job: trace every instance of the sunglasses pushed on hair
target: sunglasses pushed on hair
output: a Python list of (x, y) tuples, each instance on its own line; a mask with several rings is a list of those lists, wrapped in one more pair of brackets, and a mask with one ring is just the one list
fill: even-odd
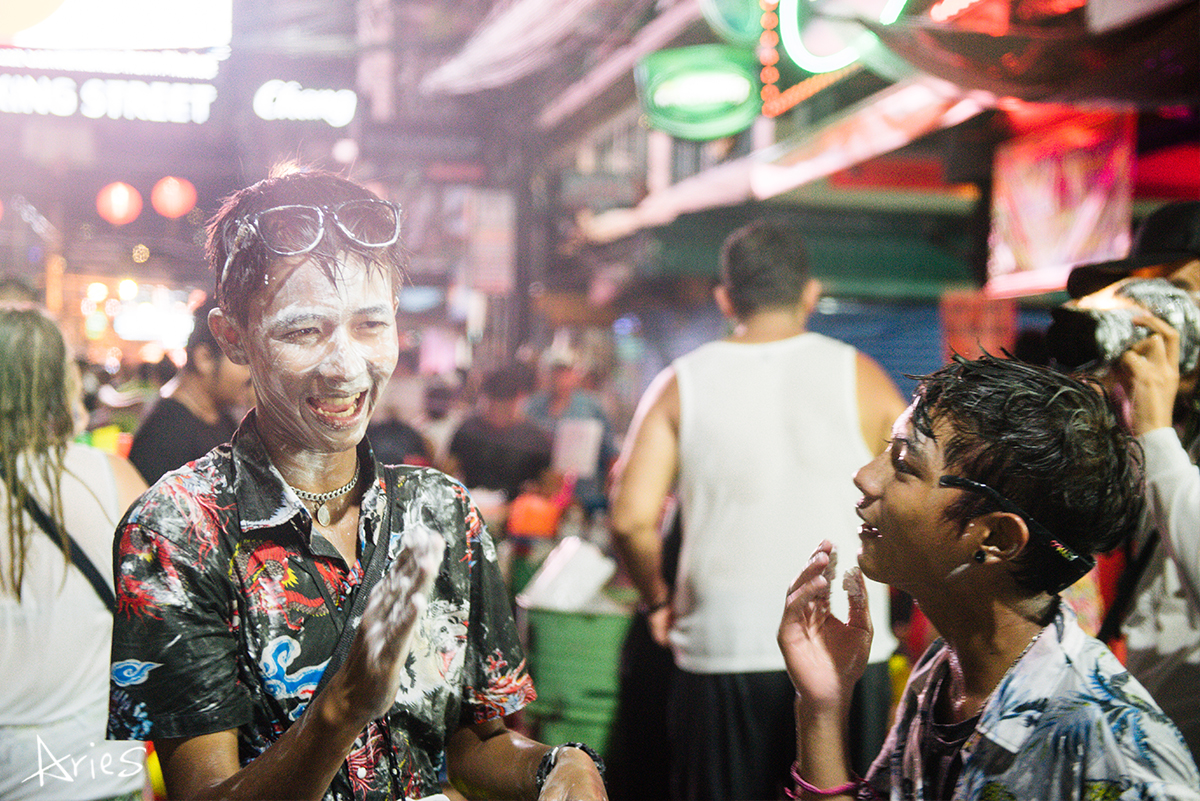
[(360, 247), (381, 248), (390, 246), (398, 242), (401, 225), (401, 210), (399, 204), (379, 199), (367, 198), (347, 201), (332, 205), (291, 204), (272, 207), (255, 213), (240, 221), (237, 236), (226, 261), (225, 270), (253, 235), (271, 253), (284, 257), (302, 255), (315, 249), (325, 235), (329, 220), (347, 240)]
[(1050, 588), (1051, 592), (1057, 594), (1083, 577), (1095, 566), (1095, 560), (1090, 556), (1078, 553), (1063, 542), (1019, 507), (988, 485), (958, 476), (944, 475), (939, 478), (939, 486), (960, 489), (984, 496), (1005, 511), (1019, 516), (1024, 520), (1029, 530), (1041, 543), (1052, 559), (1060, 563), (1062, 570), (1061, 576)]

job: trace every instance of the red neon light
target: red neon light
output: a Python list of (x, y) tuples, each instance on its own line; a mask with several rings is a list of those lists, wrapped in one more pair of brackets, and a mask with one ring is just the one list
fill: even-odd
[(937, 22), (945, 22), (957, 16), (980, 0), (940, 0), (929, 9), (930, 17)]

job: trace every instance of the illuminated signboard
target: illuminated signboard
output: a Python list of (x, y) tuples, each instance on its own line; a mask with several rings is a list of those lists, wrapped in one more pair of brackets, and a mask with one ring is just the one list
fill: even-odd
[(357, 107), (357, 95), (353, 90), (345, 89), (340, 90), (304, 88), (298, 81), (285, 81), (276, 79), (264, 82), (254, 94), (253, 107), (255, 114), (263, 120), (293, 120), (297, 121), (322, 120), (331, 126), (337, 128), (343, 127), (353, 120)]
[[(0, 11), (0, 43), (20, 48), (81, 51), (94, 50), (202, 50), (229, 46), (232, 32), (232, 0), (171, 0), (167, 2), (146, 2), (142, 0), (62, 0), (58, 2), (25, 0), (25, 3), (5, 3)], [(8, 8), (24, 4), (26, 9)]]
[(65, 117), (77, 115), (93, 119), (119, 119), (182, 123), (202, 123), (207, 121), (217, 93), (214, 85), (163, 81), (92, 78), (79, 83), (73, 78), (0, 73), (0, 112)]
[[(843, 19), (824, 19), (811, 7), (818, 4), (805, 0), (760, 0), (763, 10), (760, 19), (762, 29), (757, 52), (762, 69), (760, 75), (763, 85), (761, 93), (763, 114), (768, 117), (778, 116), (865, 65), (878, 74), (894, 81), (913, 73), (913, 68), (891, 52), (871, 33), (860, 24)], [(865, 15), (877, 13), (881, 23), (890, 24), (898, 18), (908, 0), (853, 0), (856, 6), (874, 6), (861, 12)], [(814, 75), (785, 89), (780, 88), (779, 48), (792, 62)]]
[(752, 51), (724, 45), (701, 45), (655, 52), (647, 55), (638, 63), (635, 74), (639, 97), (652, 127), (680, 138), (699, 140), (708, 140), (729, 136), (748, 127), (759, 114), (760, 106), (757, 77), (758, 64)]
[[(7, 3), (0, 7), (0, 46), (0, 81), (0, 113), (179, 123), (206, 123), (218, 91), (211, 82), (217, 75), (220, 62), (228, 57), (232, 26), (232, 0), (175, 0), (150, 4), (141, 0), (47, 0), (29, 3)], [(61, 73), (99, 74), (112, 77), (81, 77)]]
[(860, 24), (854, 21), (852, 15), (877, 18), (881, 24), (890, 24), (898, 18), (908, 0), (854, 0), (847, 9), (844, 4), (836, 14), (823, 15), (820, 10), (821, 3), (810, 0), (778, 0), (779, 34), (784, 50), (797, 66), (811, 73), (824, 73), (841, 69), (862, 58), (865, 53), (880, 46), (877, 38)]

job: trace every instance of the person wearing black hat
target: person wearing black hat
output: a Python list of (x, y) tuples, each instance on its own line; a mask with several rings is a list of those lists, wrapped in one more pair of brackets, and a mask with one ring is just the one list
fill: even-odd
[(1123, 259), (1077, 266), (1068, 275), (1067, 290), (1072, 298), (1081, 298), (1124, 278), (1135, 277), (1167, 277), (1184, 285), (1194, 291), (1200, 290), (1200, 201), (1181, 201), (1167, 204), (1157, 209), (1145, 218), (1137, 232), (1129, 255)]
[[(1200, 327), (1195, 304), (1200, 304), (1200, 201), (1169, 203), (1148, 216), (1138, 231), (1130, 255), (1124, 259), (1074, 268), (1068, 279), (1068, 291), (1075, 300), (1066, 306), (1082, 310), (1126, 306), (1136, 311), (1131, 321), (1145, 336), (1107, 360), (1102, 358), (1091, 364), (1123, 398), (1127, 422), (1145, 453), (1147, 511), (1137, 534), (1128, 545), (1129, 563), (1100, 635), (1102, 640), (1124, 635), (1128, 667), (1179, 727), (1194, 755), (1200, 755), (1200, 472), (1195, 464), (1200, 453), (1200, 394), (1197, 390)], [(1052, 353), (1063, 350), (1061, 330), (1052, 325), (1047, 338)], [(1165, 292), (1175, 292), (1183, 303), (1161, 305), (1151, 298), (1166, 298)]]

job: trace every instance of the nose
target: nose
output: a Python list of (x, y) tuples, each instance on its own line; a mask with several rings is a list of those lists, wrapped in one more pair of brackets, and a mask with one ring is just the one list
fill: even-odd
[(879, 496), (881, 483), (882, 467), (889, 457), (887, 449), (869, 462), (858, 469), (853, 478), (854, 485), (863, 495), (865, 499), (869, 500)]
[(318, 367), (319, 374), (328, 382), (333, 385), (350, 380), (362, 374), (366, 368), (367, 360), (360, 343), (340, 326), (329, 341), (328, 348)]

